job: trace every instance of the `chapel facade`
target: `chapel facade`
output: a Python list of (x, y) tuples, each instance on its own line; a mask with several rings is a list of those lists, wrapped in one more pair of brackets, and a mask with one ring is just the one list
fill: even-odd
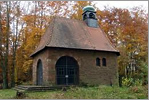
[(98, 24), (98, 23), (95, 10), (92, 6), (87, 6), (83, 8), (82, 20), (71, 19), (67, 18), (59, 17), (54, 17), (50, 23), (45, 33), (42, 37), (38, 47), (36, 49), (31, 56), (33, 59), (33, 83), (36, 85), (43, 85), (47, 86), (58, 85), (78, 85), (83, 83), (84, 84), (85, 83), (93, 85), (103, 85), (118, 84), (118, 77), (117, 58), (119, 55), (119, 51), (115, 48), (106, 35), (102, 30)]

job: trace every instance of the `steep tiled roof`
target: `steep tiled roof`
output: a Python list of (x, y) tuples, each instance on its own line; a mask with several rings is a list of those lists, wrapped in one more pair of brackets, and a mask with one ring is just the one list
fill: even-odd
[(119, 51), (115, 49), (104, 32), (102, 31), (100, 27), (98, 28), (96, 28), (88, 27), (84, 21), (59, 17), (55, 17), (51, 22), (47, 30), (43, 36), (42, 37), (38, 47), (37, 47), (35, 51), (31, 56), (35, 55), (38, 52), (46, 47), (59, 47), (66, 48), (77, 49), (92, 50), (107, 51), (119, 53)]

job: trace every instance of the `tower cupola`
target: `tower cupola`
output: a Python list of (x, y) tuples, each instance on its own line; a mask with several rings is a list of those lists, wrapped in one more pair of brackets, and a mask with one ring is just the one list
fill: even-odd
[(90, 6), (85, 6), (83, 9), (83, 15), (82, 13), (83, 18), (83, 22), (84, 20), (86, 24), (90, 27), (92, 27), (97, 28), (98, 26), (96, 14), (94, 7)]

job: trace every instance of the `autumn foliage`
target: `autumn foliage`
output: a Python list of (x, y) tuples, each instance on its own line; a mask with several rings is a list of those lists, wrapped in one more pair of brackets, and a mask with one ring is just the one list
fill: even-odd
[[(148, 14), (146, 14), (145, 10), (141, 9), (141, 7), (135, 7), (131, 9), (114, 8), (107, 7), (103, 10), (98, 9), (93, 2), (89, 1), (27, 1), (29, 2), (23, 1), (7, 1), (3, 2), (0, 2), (0, 82), (7, 80), (5, 84), (11, 83), (12, 88), (16, 84), (23, 82), (32, 81), (32, 66), (33, 60), (30, 56), (38, 45), (41, 37), (44, 33), (50, 22), (52, 16), (58, 16), (65, 17), (75, 19), (82, 20), (82, 8), (87, 5), (91, 5), (95, 7), (97, 14), (99, 25), (107, 35), (116, 48), (120, 51), (120, 55), (118, 59), (118, 65), (119, 75), (123, 77), (132, 77), (139, 78), (143, 80), (146, 75), (148, 74), (146, 70), (147, 68), (147, 62), (148, 56), (147, 58), (148, 51), (147, 53), (148, 29)], [(135, 74), (130, 75), (126, 72), (127, 66), (131, 66), (133, 60), (135, 63)], [(8, 88), (7, 85), (3, 88)], [(23, 3), (26, 6), (22, 6)], [(4, 87), (4, 81), (3, 84)]]

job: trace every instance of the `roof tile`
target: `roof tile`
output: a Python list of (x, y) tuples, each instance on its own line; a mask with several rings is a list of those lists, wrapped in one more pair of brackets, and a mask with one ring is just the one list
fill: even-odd
[(88, 27), (84, 21), (77, 20), (75, 19), (71, 19), (60, 17), (55, 17), (50, 24), (46, 32), (45, 33), (42, 37), (40, 42), (39, 45), (35, 51), (31, 56), (32, 56), (41, 50), (45, 47), (57, 47), (70, 48), (79, 49), (92, 50), (109, 51), (114, 52), (118, 52), (119, 54), (119, 51), (115, 49), (115, 48), (109, 40), (105, 33), (102, 31), (100, 27), (96, 28), (90, 27)]

